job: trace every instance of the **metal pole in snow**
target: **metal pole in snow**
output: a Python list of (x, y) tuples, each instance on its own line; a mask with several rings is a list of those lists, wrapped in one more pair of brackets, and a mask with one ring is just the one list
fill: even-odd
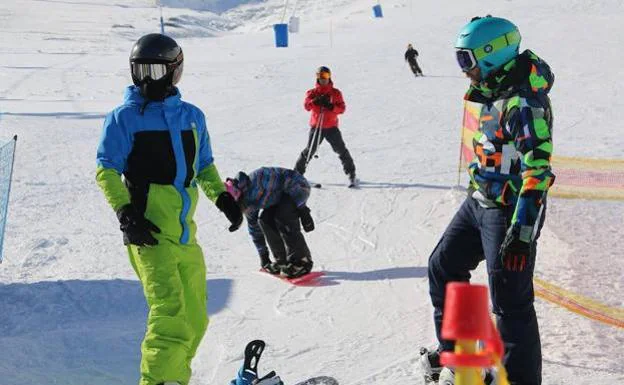
[(159, 6), (160, 10), (160, 20), (161, 34), (165, 35), (164, 23), (163, 19), (162, 6)]
[(2, 261), (2, 252), (3, 246), (4, 232), (6, 228), (6, 224), (8, 216), (8, 203), (10, 194), (11, 186), (12, 175), (14, 167), (16, 146), (17, 140), (17, 134), (13, 138), (13, 146), (11, 158), (8, 175), (8, 183), (7, 187), (6, 196), (1, 198), (6, 199), (3, 205), (3, 209), (2, 212), (4, 213), (3, 218), (0, 218), (0, 223), (3, 224), (2, 231), (0, 235), (0, 264)]
[(281, 19), (281, 23), (283, 24), (284, 22), (287, 9), (288, 4), (288, 0), (285, 0), (284, 4), (283, 11)]

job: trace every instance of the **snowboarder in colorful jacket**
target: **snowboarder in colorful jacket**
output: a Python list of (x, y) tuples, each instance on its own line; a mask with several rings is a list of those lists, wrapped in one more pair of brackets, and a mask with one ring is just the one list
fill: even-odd
[[(259, 254), (261, 267), (271, 274), (280, 274), (288, 278), (295, 278), (309, 273), (313, 265), (311, 254), (301, 230), (300, 224), (306, 232), (314, 231), (314, 223), (306, 203), (310, 194), (310, 186), (306, 179), (299, 173), (293, 170), (276, 167), (262, 167), (255, 170), (248, 175), (241, 171), (235, 177), (226, 179), (226, 188), (237, 201), (244, 212), (248, 225), (248, 231)], [(269, 257), (269, 248), (273, 254), (274, 262)]]
[(327, 140), (338, 155), (343, 167), (344, 172), (348, 177), (352, 187), (356, 182), (356, 169), (352, 158), (343, 140), (341, 132), (338, 127), (339, 123), (338, 115), (345, 112), (346, 106), (341, 92), (333, 86), (330, 68), (321, 65), (316, 72), (316, 84), (315, 88), (308, 90), (304, 102), (305, 111), (311, 111), (309, 138), (307, 145), (301, 153), (297, 161), (294, 169), (303, 175), (310, 160), (314, 155), (323, 139)]
[[(434, 318), (439, 345), (438, 351), (425, 352), (421, 358), (426, 374), (439, 368), (439, 350), (453, 350), (453, 342), (442, 339), (440, 335), (443, 316), (445, 285), (452, 281), (469, 281), (471, 272), (482, 260), (486, 261), (493, 310), (505, 347), (504, 364), (512, 385), (541, 385), (541, 346), (534, 304), (533, 275), (535, 266), (537, 242), (545, 217), (547, 191), (555, 180), (551, 168), (553, 115), (548, 94), (554, 82), (554, 76), (546, 62), (529, 50), (519, 53), (520, 35), (518, 28), (506, 19), (487, 16), (474, 19), (461, 30), (456, 43), (456, 55), (460, 68), (472, 82), (465, 96), (464, 126), (473, 129), (472, 143), (474, 158), (468, 169), (470, 177), (468, 196), (457, 212), (430, 256), (428, 269), (430, 294), (434, 308)], [(440, 374), (440, 382), (453, 380), (453, 372), (445, 367)]]
[(97, 183), (117, 215), (131, 264), (141, 282), (149, 310), (145, 337), (142, 344), (140, 385), (174, 384), (187, 385), (191, 376), (191, 362), (208, 325), (206, 297), (206, 273), (203, 253), (196, 239), (196, 224), (193, 219), (198, 197), (198, 185), (231, 222), (230, 231), (234, 231), (242, 223), (242, 213), (232, 196), (227, 193), (214, 163), (210, 142), (203, 113), (196, 107), (181, 100), (180, 92), (175, 86), (182, 74), (183, 52), (174, 40), (162, 34), (150, 34), (139, 38), (129, 55), (133, 84), (125, 90), (124, 103), (107, 115), (97, 153)]

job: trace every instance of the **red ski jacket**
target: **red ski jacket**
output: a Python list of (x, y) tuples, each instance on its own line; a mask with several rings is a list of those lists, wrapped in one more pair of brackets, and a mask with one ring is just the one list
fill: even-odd
[[(311, 111), (310, 125), (313, 129), (318, 126), (321, 113), (323, 117), (322, 122), (322, 129), (327, 129), (337, 127), (339, 123), (338, 119), (338, 115), (344, 113), (346, 106), (343, 99), (342, 93), (338, 89), (333, 87), (333, 84), (330, 79), (329, 84), (323, 86), (318, 83), (314, 88), (307, 91), (304, 103), (304, 107), (307, 111)], [(315, 105), (313, 101), (316, 97), (323, 94), (329, 95), (330, 101), (333, 105), (333, 109), (330, 110), (326, 108)]]

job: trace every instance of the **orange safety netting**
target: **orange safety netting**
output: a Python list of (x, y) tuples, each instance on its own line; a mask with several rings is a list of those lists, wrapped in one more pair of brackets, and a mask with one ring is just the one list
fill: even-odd
[[(555, 156), (551, 159), (552, 170), (556, 177), (554, 185), (549, 189), (549, 196), (565, 198), (582, 199), (624, 200), (624, 160), (618, 159), (604, 159)], [(461, 175), (474, 157), (472, 139), (479, 126), (479, 110), (469, 103), (465, 103), (463, 122), (461, 132), (460, 155), (458, 167), (458, 184), (460, 184)]]

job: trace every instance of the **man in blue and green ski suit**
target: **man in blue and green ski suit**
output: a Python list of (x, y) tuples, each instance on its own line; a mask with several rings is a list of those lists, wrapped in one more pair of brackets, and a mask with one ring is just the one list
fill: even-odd
[[(505, 347), (503, 360), (511, 385), (541, 385), (541, 346), (534, 304), (533, 275), (535, 267), (537, 241), (545, 216), (547, 190), (555, 182), (550, 163), (552, 152), (552, 111), (548, 94), (554, 82), (554, 76), (546, 62), (529, 50), (519, 53), (520, 34), (516, 26), (504, 18), (488, 17), (474, 19), (461, 30), (456, 45), (458, 64), (471, 80), (471, 85), (465, 96), (465, 124), (473, 123), (476, 128), (472, 140), (474, 158), (468, 169), (471, 180), (466, 199), (450, 223), (430, 256), (428, 269), (430, 294), (434, 308), (434, 318), (439, 345), (438, 351), (428, 353), (423, 365), (425, 370), (439, 366), (439, 351), (453, 349), (454, 342), (442, 339), (441, 331), (446, 283), (453, 281), (469, 281), (472, 272), (482, 260), (486, 261), (493, 310)], [(452, 376), (452, 371), (441, 369), (440, 383), (446, 373)]]
[[(181, 100), (180, 92), (174, 85), (181, 75), (182, 52), (173, 39), (159, 34), (151, 34), (143, 37), (136, 43), (131, 55), (131, 69), (135, 84), (126, 88), (123, 104), (107, 115), (97, 153), (97, 182), (118, 217), (131, 264), (141, 282), (149, 309), (146, 334), (142, 344), (141, 374), (140, 385), (175, 384), (187, 385), (191, 375), (191, 361), (205, 332), (208, 322), (206, 303), (206, 274), (204, 257), (196, 238), (196, 225), (193, 218), (198, 198), (198, 184), (232, 223), (229, 231), (234, 231), (242, 223), (242, 213), (231, 195), (227, 193), (214, 163), (210, 142), (203, 113), (196, 107)], [(168, 55), (172, 56), (163, 68), (161, 60)]]

